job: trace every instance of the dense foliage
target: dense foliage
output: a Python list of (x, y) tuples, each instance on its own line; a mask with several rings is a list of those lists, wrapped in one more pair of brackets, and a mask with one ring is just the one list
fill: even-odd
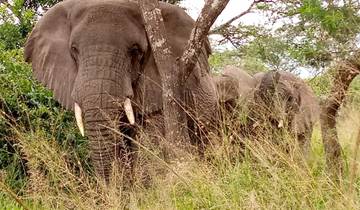
[(214, 33), (221, 34), (223, 38), (222, 42), (228, 42), (235, 47), (239, 57), (252, 55), (251, 56), (260, 60), (272, 70), (281, 70), (294, 71), (299, 73), (299, 69), (306, 69), (314, 72), (327, 71), (329, 67), (342, 60), (349, 57), (358, 50), (360, 34), (360, 5), (359, 1), (333, 1), (309, 0), (294, 1), (290, 0), (280, 0), (275, 2), (259, 3), (254, 10), (258, 12), (258, 14), (263, 16), (266, 21), (256, 26), (250, 25), (246, 25), (240, 22), (238, 25), (231, 25), (220, 30), (215, 30)]
[[(62, 145), (67, 146), (75, 146), (73, 150), (81, 156), (87, 155), (82, 145), (84, 142), (73, 125), (74, 121), (72, 114), (66, 111), (53, 99), (51, 91), (46, 89), (32, 78), (30, 66), (24, 62), (22, 47), (25, 41), (27, 35), (31, 30), (36, 17), (32, 7), (28, 9), (28, 4), (21, 1), (14, 1), (12, 5), (3, 4), (0, 6), (2, 23), (0, 25), (0, 170), (5, 174), (8, 184), (18, 190), (23, 187), (26, 170), (26, 160), (21, 153), (16, 136), (16, 132), (32, 132), (36, 130), (40, 130), (50, 137), (54, 138)], [(50, 5), (49, 1), (42, 1), (38, 6)], [(83, 160), (87, 160), (84, 156)]]

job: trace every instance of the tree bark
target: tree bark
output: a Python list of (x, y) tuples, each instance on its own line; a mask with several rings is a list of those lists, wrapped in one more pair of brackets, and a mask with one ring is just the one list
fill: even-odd
[(196, 21), (195, 25), (192, 31), (189, 41), (181, 58), (180, 57), (180, 62), (183, 72), (182, 84), (184, 83), (190, 75), (194, 68), (196, 63), (197, 58), (200, 54), (204, 41), (207, 36), (211, 26), (212, 26), (216, 19), (221, 13), (225, 8), (229, 1), (230, 0), (207, 0), (199, 16)]
[(155, 61), (161, 77), (162, 83), (163, 110), (165, 127), (165, 138), (179, 144), (182, 147), (184, 140), (186, 144), (189, 140), (189, 136), (186, 129), (186, 116), (181, 104), (184, 98), (180, 81), (181, 75), (179, 67), (168, 43), (165, 31), (165, 27), (160, 9), (158, 0), (140, 0), (139, 2), (148, 38), (154, 55)]
[(322, 137), (325, 150), (326, 160), (327, 166), (331, 173), (337, 177), (341, 176), (343, 169), (344, 164), (341, 156), (341, 147), (339, 143), (338, 136), (336, 128), (336, 118), (338, 114), (339, 109), (343, 103), (346, 97), (346, 94), (353, 79), (359, 74), (360, 70), (360, 52), (358, 52), (347, 60), (339, 65), (333, 77), (333, 84), (331, 88), (329, 96), (322, 102), (321, 107), (321, 114), (320, 118), (321, 122)]
[(168, 44), (164, 25), (158, 0), (139, 0), (139, 4), (141, 9), (146, 31), (152, 48), (156, 64), (159, 70), (162, 81), (163, 95), (163, 108), (165, 127), (165, 136), (167, 140), (172, 140), (178, 142), (190, 139), (186, 129), (186, 115), (185, 110), (183, 110), (180, 103), (184, 98), (184, 90), (183, 86), (196, 65), (197, 58), (200, 54), (203, 43), (211, 26), (230, 0), (208, 0), (203, 8), (199, 17), (196, 22), (186, 49), (180, 59), (174, 57)]

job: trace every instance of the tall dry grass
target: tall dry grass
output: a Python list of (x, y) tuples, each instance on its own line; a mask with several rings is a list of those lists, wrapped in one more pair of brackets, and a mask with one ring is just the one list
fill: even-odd
[[(4, 205), (16, 206), (21, 209), (182, 209), (360, 209), (360, 191), (359, 166), (351, 179), (349, 175), (352, 167), (348, 167), (344, 177), (339, 183), (333, 182), (325, 169), (323, 150), (320, 135), (320, 129), (316, 127), (312, 139), (312, 149), (309, 157), (304, 158), (294, 138), (287, 132), (273, 133), (267, 136), (265, 131), (255, 139), (249, 139), (239, 134), (239, 122), (244, 122), (243, 112), (234, 116), (222, 118), (220, 133), (209, 137), (210, 143), (203, 158), (185, 151), (180, 155), (184, 157), (168, 161), (164, 161), (161, 154), (144, 133), (139, 148), (139, 156), (135, 171), (134, 184), (130, 187), (123, 187), (124, 173), (114, 170), (110, 184), (106, 185), (94, 177), (93, 172), (88, 170), (79, 160), (68, 157), (72, 150), (61, 148), (54, 138), (50, 138), (38, 128), (32, 132), (25, 132), (14, 126), (17, 142), (21, 149), (22, 155), (27, 162), (28, 180), (22, 196), (14, 195), (21, 203), (3, 201)], [(358, 121), (360, 113), (356, 106), (342, 112), (338, 129), (345, 156), (346, 162), (354, 164), (359, 162), (359, 156), (354, 163), (354, 151), (357, 133), (360, 126)], [(3, 199), (12, 200), (10, 196), (0, 199), (0, 205)]]

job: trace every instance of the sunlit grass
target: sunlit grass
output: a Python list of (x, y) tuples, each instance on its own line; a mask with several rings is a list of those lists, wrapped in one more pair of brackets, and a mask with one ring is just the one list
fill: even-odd
[[(151, 147), (145, 146), (148, 150), (140, 148), (141, 162), (136, 169), (136, 174), (149, 175), (148, 180), (136, 179), (132, 187), (122, 188), (122, 171), (115, 171), (113, 178), (109, 185), (105, 185), (95, 179), (92, 172), (75, 158), (70, 158), (68, 154), (72, 152), (68, 147), (65, 149), (39, 129), (32, 132), (24, 132), (16, 129), (16, 138), (22, 152), (22, 156), (27, 160), (28, 180), (25, 188), (17, 198), (22, 201), (22, 205), (18, 203), (8, 193), (2, 192), (0, 199), (0, 207), (7, 209), (37, 209), (41, 208), (46, 209), (360, 209), (360, 199), (359, 192), (360, 188), (359, 169), (356, 174), (355, 183), (355, 192), (351, 192), (349, 184), (349, 167), (347, 167), (344, 177), (338, 182), (333, 182), (326, 171), (323, 148), (319, 126), (315, 128), (312, 139), (312, 150), (309, 158), (305, 159), (300, 152), (291, 136), (285, 133), (278, 137), (292, 145), (290, 150), (286, 151), (279, 144), (275, 144), (265, 136), (258, 139), (246, 139), (238, 135), (236, 123), (226, 123), (226, 130), (222, 131), (221, 135), (211, 137), (211, 143), (203, 159), (185, 152), (181, 155), (188, 156), (182, 160), (166, 161), (160, 161), (161, 155)], [(343, 112), (339, 119), (339, 135), (348, 166), (353, 159), (353, 153), (356, 136), (360, 125), (358, 121), (360, 114), (354, 107)], [(240, 143), (246, 149), (240, 149)]]

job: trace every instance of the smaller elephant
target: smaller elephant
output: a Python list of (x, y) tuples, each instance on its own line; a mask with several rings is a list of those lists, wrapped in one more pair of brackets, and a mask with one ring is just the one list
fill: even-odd
[[(288, 72), (280, 71), (272, 71), (265, 73), (259, 73), (253, 76), (259, 82), (254, 93), (254, 103), (256, 112), (254, 112), (254, 119), (266, 117), (268, 122), (269, 122), (273, 125), (273, 129), (279, 129), (286, 128), (297, 138), (300, 147), (306, 155), (309, 152), (312, 132), (314, 124), (319, 118), (319, 104), (315, 95), (309, 86), (301, 79)], [(256, 113), (261, 113), (260, 115), (256, 115)]]
[[(251, 108), (254, 100), (253, 96), (257, 83), (254, 77), (250, 75), (245, 71), (239, 68), (232, 66), (226, 66), (223, 70), (221, 74), (212, 76), (213, 81), (215, 84), (217, 91), (219, 100), (220, 112), (220, 117), (222, 125), (227, 128), (222, 131), (230, 131), (230, 135), (232, 140), (231, 143), (237, 145), (236, 148), (241, 150), (245, 147), (242, 141), (243, 137), (248, 136), (249, 126), (251, 122), (249, 115), (251, 112)], [(235, 138), (233, 137), (239, 137), (242, 139)]]
[(255, 89), (257, 83), (255, 79), (245, 71), (239, 68), (232, 66), (226, 66), (220, 75), (213, 75), (212, 78), (216, 86), (220, 105), (225, 108), (226, 111), (232, 112), (238, 103), (243, 103), (247, 101), (251, 101), (253, 92)]

